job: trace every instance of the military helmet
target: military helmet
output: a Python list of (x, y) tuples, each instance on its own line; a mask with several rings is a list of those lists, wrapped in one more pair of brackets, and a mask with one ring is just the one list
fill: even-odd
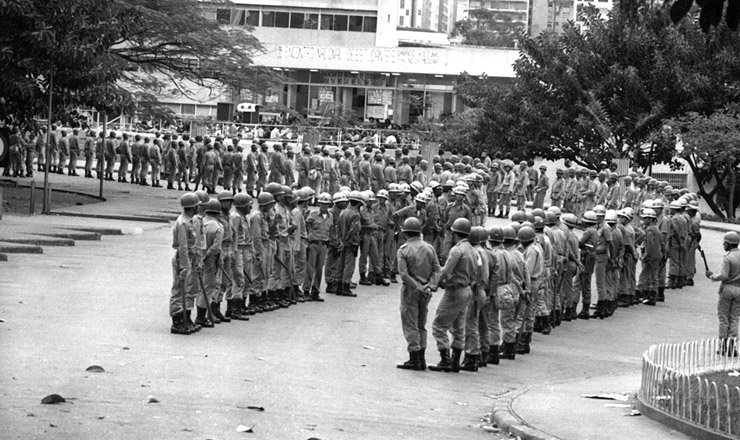
[(421, 192), (415, 196), (414, 200), (417, 202), (423, 203), (427, 203), (428, 201), (427, 195), (425, 193)]
[(301, 189), (299, 189), (294, 192), (294, 194), (298, 202), (301, 202), (306, 201), (310, 198), (308, 194), (305, 190)]
[(410, 193), (410, 186), (406, 183), (401, 183), (400, 186), (401, 191), (404, 193)]
[(648, 208), (651, 209), (653, 208), (653, 201), (650, 199), (648, 199), (644, 201), (643, 200), (642, 207), (644, 209)]
[(546, 225), (551, 226), (556, 224), (557, 222), (558, 217), (557, 216), (554, 212), (549, 211), (544, 214), (546, 215), (545, 220)]
[(514, 211), (511, 216), (511, 220), (512, 222), (516, 222), (521, 224), (522, 222), (526, 221), (526, 215), (521, 211)]
[(676, 200), (672, 200), (669, 205), (670, 209), (679, 210), (683, 209), (683, 207), (680, 202), (681, 201)]
[(387, 199), (389, 198), (389, 194), (387, 190), (383, 189), (380, 189), (377, 194), (377, 198)]
[(485, 227), (479, 226), (474, 226), (471, 230), (469, 237), (469, 242), (473, 245), (484, 243), (488, 240), (488, 233)]
[(577, 226), (577, 222), (578, 222), (576, 215), (571, 213), (567, 213), (562, 215), (561, 219), (567, 226), (572, 228)]
[(422, 233), (422, 227), (421, 222), (417, 217), (411, 217), (406, 219), (403, 223), (401, 230), (403, 232), (411, 232)]
[(234, 196), (233, 201), (235, 207), (243, 207), (248, 206), (252, 204), (252, 197), (245, 193), (239, 193)]
[(224, 190), (220, 192), (219, 193), (217, 197), (218, 201), (233, 201), (234, 197), (231, 191), (225, 190)]
[(440, 183), (437, 181), (433, 180), (429, 182), (428, 187), (429, 188), (433, 189), (432, 190), (438, 187), (440, 187)]
[(545, 221), (542, 217), (536, 216), (533, 223), (533, 227), (535, 231), (539, 232), (544, 230), (545, 225)]
[(544, 210), (540, 208), (536, 208), (531, 211), (532, 215), (536, 217), (540, 217), (544, 219), (545, 217), (545, 212)]
[(606, 212), (606, 208), (602, 205), (597, 205), (591, 210), (598, 216), (596, 217), (601, 217), (605, 216)]
[(535, 237), (535, 233), (534, 229), (528, 226), (522, 226), (518, 232), (517, 235), (518, 240), (523, 243), (527, 243), (533, 241)]
[(617, 222), (617, 211), (615, 210), (608, 210), (605, 215), (605, 220), (603, 220), (607, 223), (613, 223)]
[(515, 231), (515, 233), (519, 231), (519, 230), (522, 226), (522, 224), (516, 222), (512, 222), (507, 226), (510, 227)]
[(363, 195), (367, 201), (377, 201), (376, 196), (374, 192), (370, 190), (367, 190), (363, 192)]
[(654, 210), (649, 208), (646, 208), (642, 210), (641, 217), (644, 218), (653, 218), (653, 219), (657, 218), (657, 215)]
[(417, 181), (413, 181), (410, 186), (410, 188), (412, 188), (418, 193), (422, 192), (424, 190), (424, 186), (421, 183)]
[(216, 213), (220, 213), (221, 211), (221, 206), (220, 202), (216, 199), (210, 199), (205, 205), (205, 212)]
[(362, 202), (364, 203), (364, 200), (361, 193), (358, 191), (351, 191), (348, 197), (348, 198), (351, 202), (352, 200)]
[(442, 187), (446, 187), (451, 188), (455, 186), (455, 185), (454, 181), (450, 180), (448, 180), (442, 184)]
[(699, 207), (698, 202), (694, 200), (692, 200), (688, 203), (687, 208), (688, 210), (692, 210), (697, 211)]
[(624, 217), (630, 220), (632, 220), (633, 216), (633, 209), (630, 207), (626, 207), (618, 212), (618, 216)]
[(723, 241), (729, 244), (740, 244), (740, 236), (737, 232), (731, 231), (726, 233), (725, 233), (723, 237)]
[(391, 183), (388, 187), (388, 192), (391, 193), (398, 193), (402, 192), (402, 191), (399, 185), (395, 183)]
[(493, 226), (489, 228), (488, 229), (488, 233), (489, 241), (499, 243), (503, 241), (503, 230), (501, 227), (497, 226)]
[(456, 185), (453, 190), (454, 195), (455, 194), (464, 195), (467, 193), (467, 189), (464, 187), (460, 185)]
[(595, 212), (591, 210), (587, 211), (583, 214), (582, 219), (584, 223), (596, 223), (597, 221), (597, 216)]
[(202, 190), (200, 190), (195, 192), (195, 194), (199, 199), (201, 204), (205, 204), (206, 203), (210, 200), (210, 198), (207, 192)]
[(665, 206), (665, 204), (663, 200), (661, 199), (654, 199), (652, 205), (652, 207), (655, 211), (655, 209), (660, 209), (662, 210)]
[(521, 222), (521, 227), (523, 227), (527, 226), (533, 229), (534, 229), (534, 223), (531, 221), (526, 221), (522, 223)]
[(324, 192), (319, 195), (319, 196), (317, 200), (317, 203), (322, 204), (326, 204), (330, 205), (334, 202), (332, 202), (332, 197), (329, 193), (325, 192)]
[(333, 203), (345, 202), (349, 201), (345, 193), (340, 191), (341, 192), (336, 192), (333, 196)]
[(259, 206), (263, 206), (271, 204), (275, 202), (274, 197), (272, 194), (266, 191), (263, 191), (258, 195), (257, 202)]
[(269, 184), (263, 189), (267, 192), (274, 196), (281, 195), (283, 194), (283, 186), (278, 183), (274, 182)]
[(451, 227), (451, 231), (464, 235), (469, 235), (471, 231), (471, 224), (469, 220), (465, 218), (457, 218), (453, 223)]
[(201, 203), (199, 197), (195, 193), (189, 192), (182, 195), (180, 199), (180, 203), (183, 208), (192, 208), (197, 206)]
[(561, 209), (557, 206), (551, 206), (548, 208), (548, 212), (552, 212), (553, 213), (558, 217), (560, 217), (562, 212), (561, 213)]
[(514, 228), (513, 228), (509, 226), (506, 226), (502, 228), (502, 236), (503, 240), (516, 240), (517, 238), (517, 233)]
[(533, 223), (534, 221), (534, 217), (535, 217), (531, 212), (527, 212), (526, 214), (525, 212), (526, 221)]

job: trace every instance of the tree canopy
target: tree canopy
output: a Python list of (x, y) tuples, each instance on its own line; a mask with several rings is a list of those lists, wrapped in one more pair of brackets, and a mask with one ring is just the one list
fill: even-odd
[(137, 100), (149, 99), (167, 84), (216, 87), (220, 85), (259, 92), (276, 78), (273, 73), (252, 64), (252, 56), (262, 48), (246, 26), (225, 27), (204, 17), (202, 3), (196, 0), (5, 0), (0, 15), (0, 64), (4, 65), (0, 72), (0, 117), (28, 120), (46, 111), (49, 81), (53, 72), (53, 91), (55, 107), (91, 106), (101, 110), (133, 110)]
[(456, 92), (466, 105), (482, 110), (473, 138), (478, 148), (516, 152), (553, 159), (566, 158), (592, 168), (603, 160), (629, 157), (642, 166), (671, 161), (674, 155), (673, 147), (663, 144), (645, 148), (652, 131), (662, 126), (664, 120), (691, 112), (707, 115), (729, 102), (738, 100), (740, 88), (740, 42), (735, 34), (724, 28), (718, 29), (713, 38), (707, 39), (696, 21), (685, 20), (675, 26), (670, 24), (667, 6), (633, 8), (616, 8), (608, 19), (602, 19), (594, 8), (587, 8), (582, 18), (586, 25), (582, 30), (571, 24), (559, 36), (548, 32), (538, 36), (521, 36), (520, 55), (514, 66), (515, 76), (510, 87), (495, 84), (492, 80), (463, 74), (457, 79)]
[(452, 34), (453, 37), (462, 36), (462, 44), (469, 45), (497, 47), (515, 47), (518, 36), (520, 32), (524, 31), (526, 27), (524, 23), (513, 21), (510, 16), (505, 13), (498, 12), (487, 9), (471, 9), (468, 13), (468, 18), (456, 22)]

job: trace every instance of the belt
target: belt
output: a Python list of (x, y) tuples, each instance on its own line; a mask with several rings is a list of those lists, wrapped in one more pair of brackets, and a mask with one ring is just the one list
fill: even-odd
[(722, 285), (735, 287), (740, 288), (740, 281), (737, 281), (732, 283), (722, 282)]
[(324, 245), (324, 246), (328, 245), (328, 240), (309, 240), (308, 244), (315, 244)]
[(461, 284), (459, 285), (453, 285), (445, 286), (445, 289), (448, 290), (460, 290), (464, 288), (469, 287), (468, 285)]

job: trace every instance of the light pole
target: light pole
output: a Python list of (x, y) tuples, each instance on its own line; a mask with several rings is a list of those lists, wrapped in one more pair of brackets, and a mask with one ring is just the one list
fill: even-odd
[(53, 71), (53, 65), (50, 69), (50, 74), (48, 90), (49, 97), (48, 100), (48, 108), (47, 135), (45, 150), (44, 179), (43, 202), (42, 214), (50, 214), (50, 199), (51, 191), (49, 179), (49, 170), (50, 168), (49, 163), (51, 159), (50, 156), (50, 146), (52, 133), (51, 129), (52, 109)]

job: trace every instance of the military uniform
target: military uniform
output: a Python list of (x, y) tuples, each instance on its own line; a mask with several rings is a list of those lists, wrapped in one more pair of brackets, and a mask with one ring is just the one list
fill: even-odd
[(720, 281), (721, 285), (719, 290), (718, 311), (719, 328), (717, 336), (725, 342), (725, 353), (737, 355), (734, 343), (730, 346), (730, 350), (727, 350), (727, 338), (738, 338), (738, 322), (740, 319), (740, 250), (736, 247), (728, 250), (723, 258), (720, 273), (714, 275), (708, 271), (708, 277), (713, 281)]
[(360, 242), (360, 220), (359, 207), (355, 206), (350, 206), (342, 211), (339, 217), (339, 235), (340, 251), (341, 255), (339, 263), (341, 266), (341, 279), (344, 286), (341, 292), (342, 296), (356, 296), (350, 293), (350, 287), (355, 268), (358, 249)]
[(303, 288), (304, 293), (314, 295), (319, 295), (322, 278), (322, 272), (326, 263), (327, 249), (330, 237), (330, 233), (334, 223), (333, 213), (329, 212), (323, 216), (318, 209), (310, 212), (306, 220), (306, 224), (308, 243), (308, 253), (306, 269), (306, 275), (304, 279)]
[(171, 290), (169, 312), (171, 317), (182, 316), (184, 310), (188, 312), (192, 309), (197, 291), (194, 287), (196, 280), (196, 275), (194, 271), (197, 265), (196, 260), (197, 256), (196, 235), (191, 217), (183, 212), (176, 221), (173, 227), (173, 239), (172, 246), (175, 251), (172, 261), (173, 284)]

